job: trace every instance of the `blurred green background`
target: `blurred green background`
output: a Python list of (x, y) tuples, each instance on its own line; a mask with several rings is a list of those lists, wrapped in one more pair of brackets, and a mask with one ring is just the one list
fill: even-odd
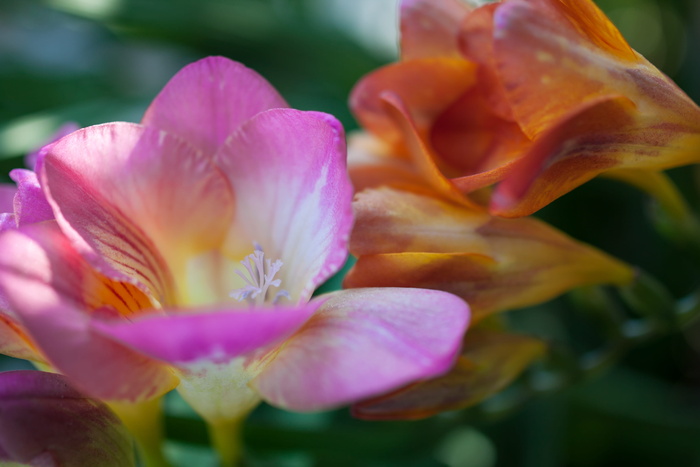
[[(329, 112), (337, 116), (349, 130), (357, 127), (345, 104), (352, 85), (366, 73), (396, 58), (396, 4), (391, 0), (0, 0), (0, 175), (5, 182), (8, 169), (23, 166), (23, 155), (43, 141), (66, 120), (85, 126), (114, 120), (139, 121), (146, 106), (171, 76), (184, 65), (205, 56), (219, 54), (242, 62), (264, 75), (295, 108)], [(254, 466), (407, 466), (512, 467), (700, 466), (700, 324), (633, 348), (613, 368), (557, 393), (528, 400), (521, 408), (488, 418), (477, 410), (451, 413), (420, 422), (364, 422), (351, 419), (346, 411), (309, 415), (288, 414), (265, 406), (255, 411), (244, 435)], [(561, 229), (652, 273), (678, 297), (693, 291), (700, 282), (700, 265), (666, 242), (651, 227), (647, 218), (648, 200), (633, 189), (608, 180), (595, 180), (544, 209), (539, 215)], [(634, 47), (679, 83), (696, 102), (700, 100), (700, 0), (600, 0), (600, 4)], [(573, 313), (568, 299), (562, 298), (536, 308), (514, 312), (512, 318), (518, 325), (551, 341), (580, 342), (589, 331)], [(169, 399), (169, 452), (181, 466), (216, 464), (206, 447), (205, 429), (175, 396)], [(671, 175), (696, 209), (699, 201), (694, 167), (672, 170)], [(7, 358), (0, 361), (2, 369), (26, 367), (25, 363)]]

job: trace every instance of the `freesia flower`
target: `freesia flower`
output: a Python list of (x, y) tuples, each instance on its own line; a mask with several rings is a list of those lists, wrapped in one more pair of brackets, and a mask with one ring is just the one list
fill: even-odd
[(36, 371), (12, 371), (0, 373), (0, 461), (3, 465), (60, 466), (88, 467), (98, 465), (118, 467), (135, 466), (130, 436), (117, 417), (103, 403), (89, 398), (70, 387), (65, 378), (60, 375)]
[(506, 0), (473, 8), (457, 0), (405, 0), (401, 3), (402, 61), (373, 72), (357, 84), (350, 101), (357, 118), (370, 135), (359, 135), (351, 146), (352, 179), (359, 188), (388, 182), (397, 185), (416, 184), (416, 179), (454, 199), (501, 181), (490, 199), (491, 213), (512, 218), (529, 214), (599, 174), (631, 169), (656, 170), (697, 162), (700, 143), (700, 110), (673, 82), (629, 46), (619, 32), (591, 0)]
[(53, 366), (86, 393), (105, 400), (142, 400), (154, 398), (179, 384), (178, 391), (213, 425), (223, 425), (246, 414), (261, 400), (293, 410), (319, 410), (340, 405), (447, 371), (456, 357), (468, 319), (468, 308), (460, 298), (439, 291), (390, 289), (347, 290), (311, 299), (312, 291), (343, 265), (351, 223), (351, 187), (345, 171), (345, 147), (341, 124), (327, 114), (292, 110), (263, 78), (238, 63), (214, 56), (181, 69), (149, 107), (141, 124), (114, 123), (81, 129), (52, 144), (36, 164), (41, 186), (56, 219), (3, 232), (0, 245), (0, 286), (12, 309)]

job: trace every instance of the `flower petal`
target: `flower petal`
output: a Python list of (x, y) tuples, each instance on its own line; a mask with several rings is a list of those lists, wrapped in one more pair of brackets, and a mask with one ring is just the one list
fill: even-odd
[(347, 240), (352, 222), (351, 204), (352, 188), (346, 173), (344, 132), (340, 123), (330, 115), (314, 112), (305, 112), (289, 109), (275, 109), (258, 114), (246, 123), (227, 143), (217, 155), (217, 163), (227, 176), (235, 193), (235, 229), (230, 232), (227, 248), (231, 257), (243, 258), (252, 251), (254, 241), (261, 245), (267, 258), (282, 260), (284, 264), (277, 277), (281, 279), (281, 288), (289, 292), (293, 302), (308, 298), (316, 287), (341, 267), (347, 255)]
[(286, 342), (275, 357), (252, 383), (267, 401), (280, 407), (304, 411), (325, 409), (384, 392), (417, 379), (433, 377), (446, 371), (453, 363), (469, 319), (469, 310), (466, 304), (455, 296), (435, 291), (408, 289), (366, 289), (342, 291), (323, 297), (325, 301), (314, 317), (295, 335)]
[(320, 304), (311, 303), (296, 307), (286, 306), (282, 307), (237, 309), (225, 308), (199, 309), (194, 312), (183, 310), (165, 310), (166, 315), (141, 316), (128, 322), (107, 320), (93, 322), (93, 329), (147, 356), (175, 365), (186, 365), (205, 361), (218, 364), (272, 345), (288, 337), (306, 322)]
[(444, 56), (458, 56), (457, 32), (461, 21), (469, 13), (470, 9), (467, 4), (458, 0), (403, 0), (400, 4), (401, 56), (403, 60)]
[(0, 184), (0, 213), (7, 213), (14, 212), (14, 198), (17, 191), (16, 187), (10, 184)]
[(494, 50), (497, 68), (515, 115), (528, 136), (535, 137), (548, 129), (556, 120), (580, 106), (606, 95), (620, 94), (629, 98), (640, 108), (640, 112), (655, 116), (657, 122), (670, 122), (700, 128), (700, 109), (669, 79), (627, 45), (614, 27), (590, 0), (563, 2), (555, 0), (510, 0), (497, 8), (495, 15)]
[(433, 120), (474, 84), (476, 76), (476, 66), (462, 59), (442, 58), (433, 58), (407, 61), (389, 65), (381, 68), (364, 77), (353, 89), (350, 98), (350, 107), (358, 120), (364, 128), (392, 144), (399, 143), (404, 136), (391, 116), (387, 112), (383, 98), (384, 93), (389, 91), (397, 96), (411, 112), (410, 117), (414, 120), (419, 131), (424, 131), (432, 124)]
[(68, 377), (79, 388), (96, 398), (134, 401), (152, 398), (167, 392), (178, 383), (167, 367), (133, 351), (93, 331), (91, 323), (95, 318), (92, 313), (105, 313), (118, 316), (133, 313), (132, 307), (138, 311), (148, 299), (132, 285), (113, 282), (95, 272), (73, 248), (54, 223), (46, 222), (4, 232), (0, 238), (0, 279), (0, 291), (7, 300), (12, 311), (53, 367)]
[(507, 121), (514, 121), (514, 117), (499, 75), (496, 69), (496, 63), (494, 59), (494, 24), (493, 17), (496, 9), (504, 3), (489, 3), (481, 6), (473, 11), (462, 21), (458, 35), (459, 46), (463, 57), (478, 64), (477, 79), (481, 99), (485, 99), (489, 103), (492, 113)]
[(348, 171), (356, 193), (368, 188), (385, 185), (400, 186), (420, 186), (424, 184), (423, 178), (416, 172), (409, 159), (402, 157), (398, 157), (392, 151), (392, 147), (375, 136), (363, 131), (359, 131), (348, 134)]
[(386, 113), (392, 119), (403, 134), (404, 142), (417, 172), (420, 173), (426, 185), (440, 193), (454, 202), (466, 205), (473, 205), (472, 201), (461, 194), (454, 185), (444, 175), (441, 169), (439, 160), (432, 149), (423, 139), (420, 132), (403, 101), (397, 95), (387, 92), (382, 95)]
[(45, 363), (45, 358), (41, 352), (31, 340), (26, 330), (12, 318), (6, 315), (0, 309), (0, 354), (7, 355), (15, 358), (28, 360), (35, 362)]
[(7, 230), (16, 228), (17, 224), (15, 219), (15, 215), (10, 213), (0, 213), (0, 232)]
[(660, 125), (655, 119), (649, 120), (638, 114), (636, 105), (624, 96), (605, 96), (576, 108), (571, 114), (564, 117), (550, 130), (537, 139), (525, 155), (515, 163), (505, 180), (499, 184), (491, 199), (491, 212), (497, 215), (511, 217), (528, 215), (603, 172), (613, 169), (638, 168), (657, 170), (698, 161), (699, 156), (697, 149), (700, 145), (700, 131), (694, 132), (688, 127), (669, 123)]
[[(505, 260), (498, 261), (485, 255), (466, 253), (398, 253), (361, 256), (345, 279), (343, 287), (413, 287), (443, 290), (461, 297), (469, 302), (477, 321), (492, 313), (535, 305), (551, 299), (573, 288), (585, 285), (605, 283), (626, 284), (633, 278), (633, 272), (629, 267), (593, 249), (568, 252), (563, 248), (545, 248), (547, 254), (541, 260), (526, 256), (517, 263), (510, 263)], [(542, 250), (541, 245), (534, 250)], [(523, 247), (529, 243), (523, 242)]]
[(481, 82), (468, 91), (435, 121), (431, 131), (430, 140), (435, 155), (444, 165), (443, 173), (450, 176), (452, 183), (463, 193), (468, 193), (502, 180), (513, 168), (513, 164), (521, 157), (530, 142), (517, 123), (502, 118), (488, 101), (488, 87)]
[(460, 206), (435, 197), (385, 188), (365, 191), (357, 196), (354, 206), (357, 218), (349, 250), (360, 258), (345, 279), (345, 287), (416, 287), (436, 289), (454, 293), (468, 301), (477, 319), (488, 313), (536, 304), (554, 297), (574, 287), (588, 284), (605, 283), (625, 284), (633, 278), (633, 271), (629, 266), (588, 245), (578, 242), (543, 222), (531, 218), (505, 219), (490, 216), (483, 211)]
[(528, 336), (483, 330), (470, 330), (465, 337), (464, 346), (455, 366), (446, 374), (437, 378), (416, 383), (389, 394), (357, 403), (352, 408), (353, 415), (362, 419), (373, 420), (419, 419), (431, 416), (444, 411), (462, 409), (476, 404), (506, 387), (535, 359), (543, 353), (545, 346), (542, 341)]
[(219, 246), (230, 224), (232, 205), (230, 189), (209, 158), (178, 139), (162, 131), (133, 124), (113, 123), (86, 128), (73, 133), (51, 146), (40, 169), (42, 183), (61, 227), (80, 252), (99, 270), (114, 279), (131, 281), (150, 291), (162, 304), (172, 302), (177, 291), (173, 281), (173, 275), (179, 284), (185, 283), (187, 262), (190, 258)]
[(10, 172), (10, 176), (17, 184), (18, 188), (14, 203), (15, 218), (18, 226), (54, 219), (54, 214), (39, 184), (36, 173), (32, 171), (24, 169), (15, 169)]
[(414, 252), (449, 252), (466, 251), (483, 254), (491, 254), (492, 250), (487, 238), (479, 234), (479, 229), (489, 223), (492, 218), (482, 209), (468, 209), (432, 196), (384, 187), (365, 191), (356, 195), (354, 204), (356, 219), (350, 243), (350, 251), (357, 256), (385, 253)]
[(185, 67), (176, 74), (154, 100), (143, 117), (142, 124), (167, 131), (192, 144), (209, 156), (213, 156), (226, 139), (246, 121), (258, 113), (273, 108), (287, 107), (286, 102), (262, 76), (241, 64), (222, 57), (208, 57)]
[(36, 371), (13, 371), (0, 373), (0, 460), (34, 465), (88, 467), (99, 465), (119, 467), (135, 466), (131, 438), (126, 429), (106, 405), (98, 401), (89, 399), (69, 386), (65, 378), (61, 375)]

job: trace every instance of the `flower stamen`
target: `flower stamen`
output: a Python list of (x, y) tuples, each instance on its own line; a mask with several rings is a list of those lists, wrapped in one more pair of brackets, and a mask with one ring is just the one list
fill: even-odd
[[(282, 260), (275, 260), (273, 263), (270, 259), (266, 259), (262, 248), (259, 244), (254, 243), (255, 251), (240, 262), (245, 267), (245, 271), (240, 270), (234, 271), (245, 281), (246, 285), (231, 292), (230, 296), (239, 301), (246, 301), (251, 305), (260, 305), (268, 300), (268, 292), (270, 287), (279, 287), (281, 284), (281, 279), (273, 279), (283, 265)], [(289, 293), (285, 290), (281, 290), (276, 293), (272, 299), (272, 303), (275, 304), (283, 297), (290, 298)]]

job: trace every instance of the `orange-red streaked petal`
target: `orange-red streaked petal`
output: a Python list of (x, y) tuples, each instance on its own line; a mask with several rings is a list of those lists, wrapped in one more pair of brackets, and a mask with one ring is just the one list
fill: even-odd
[(5, 315), (0, 310), (0, 354), (7, 355), (12, 357), (36, 362), (45, 363), (45, 358), (40, 351), (32, 341), (24, 327), (13, 319)]
[(93, 320), (104, 318), (122, 320), (128, 319), (115, 311), (115, 303), (108, 302), (96, 310), (88, 308), (102, 283), (100, 274), (91, 268), (75, 250), (54, 223), (44, 222), (5, 232), (0, 237), (0, 250), (12, 253), (0, 255), (0, 289), (10, 308), (51, 365), (67, 377), (79, 388), (96, 398), (132, 401), (149, 399), (162, 395), (177, 385), (177, 380), (168, 367), (95, 332), (92, 326)]

